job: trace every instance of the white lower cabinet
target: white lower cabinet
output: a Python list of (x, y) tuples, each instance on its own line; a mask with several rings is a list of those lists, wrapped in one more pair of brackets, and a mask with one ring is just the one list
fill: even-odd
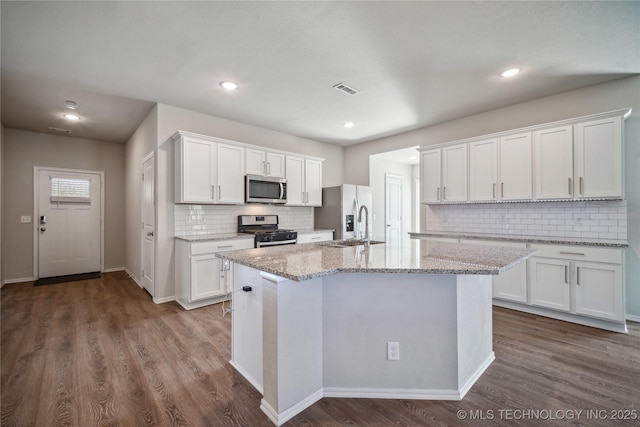
[(315, 243), (320, 242), (329, 241), (333, 240), (333, 231), (320, 231), (322, 232), (302, 233), (298, 233), (297, 243), (301, 244), (304, 243)]
[(530, 245), (538, 251), (528, 262), (529, 275), (528, 280), (530, 303), (532, 305), (588, 317), (621, 323), (625, 321), (624, 301), (623, 258), (623, 249), (591, 247), (546, 245)]
[[(521, 262), (510, 269), (493, 277), (493, 298), (497, 298), (505, 300), (526, 303), (527, 301), (527, 271), (525, 262)], [(474, 240), (466, 239), (460, 239), (461, 243), (486, 245), (489, 246), (497, 246), (521, 248), (526, 248), (526, 243), (497, 241)]]
[(191, 242), (176, 238), (176, 301), (187, 310), (221, 302), (227, 293), (231, 291), (233, 272), (232, 265), (224, 265), (223, 260), (216, 256), (216, 252), (254, 248), (254, 242), (252, 238), (241, 239)]

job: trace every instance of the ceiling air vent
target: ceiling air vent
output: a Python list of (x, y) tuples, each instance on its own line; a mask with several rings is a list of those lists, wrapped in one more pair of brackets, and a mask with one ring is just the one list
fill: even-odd
[(340, 83), (335, 85), (332, 87), (340, 91), (349, 95), (354, 95), (358, 93), (359, 92), (355, 89), (343, 83)]
[(67, 129), (60, 128), (54, 127), (49, 127), (47, 128), (51, 131), (67, 133), (71, 133), (71, 130)]

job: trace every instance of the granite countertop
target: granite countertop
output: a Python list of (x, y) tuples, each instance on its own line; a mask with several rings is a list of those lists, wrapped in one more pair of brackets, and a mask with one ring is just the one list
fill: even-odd
[(244, 233), (221, 233), (219, 234), (207, 234), (201, 235), (179, 236), (175, 236), (176, 239), (184, 240), (190, 242), (210, 241), (223, 240), (248, 239), (254, 240), (254, 236), (250, 234)]
[(308, 230), (297, 230), (295, 231), (299, 234), (310, 234), (314, 233), (331, 232), (335, 232), (335, 230), (333, 229), (312, 229)]
[(527, 249), (453, 243), (433, 242), (405, 239), (402, 245), (396, 247), (385, 244), (371, 245), (368, 252), (361, 246), (339, 248), (327, 246), (327, 242), (280, 246), (223, 252), (216, 254), (216, 256), (272, 274), (296, 281), (301, 281), (337, 273), (393, 273), (493, 275), (508, 269), (528, 258), (535, 250)]
[(433, 237), (458, 238), (484, 240), (506, 241), (532, 243), (549, 244), (559, 244), (589, 246), (612, 247), (624, 248), (629, 246), (626, 240), (607, 239), (609, 240), (582, 238), (554, 237), (527, 236), (523, 235), (502, 235), (474, 233), (438, 232), (409, 232), (411, 239), (417, 239), (421, 237)]

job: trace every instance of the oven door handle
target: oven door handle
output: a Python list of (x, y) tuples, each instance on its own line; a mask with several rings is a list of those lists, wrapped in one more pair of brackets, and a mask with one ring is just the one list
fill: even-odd
[(284, 197), (284, 183), (280, 182), (280, 194), (279, 198), (281, 201)]
[(294, 240), (277, 241), (267, 242), (259, 242), (257, 243), (257, 247), (273, 246), (280, 245), (296, 244), (297, 243), (297, 239), (292, 239)]

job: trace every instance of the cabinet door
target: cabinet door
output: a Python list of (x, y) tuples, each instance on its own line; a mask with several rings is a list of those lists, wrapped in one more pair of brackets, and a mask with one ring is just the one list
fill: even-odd
[(498, 155), (498, 139), (492, 139), (483, 141), (473, 142), (469, 144), (469, 201), (489, 201), (497, 199), (497, 187)]
[(535, 198), (540, 199), (565, 199), (573, 197), (573, 146), (572, 125), (557, 128), (547, 129), (533, 132), (533, 137), (535, 156), (534, 162), (535, 166)]
[(531, 302), (534, 305), (564, 311), (570, 311), (570, 291), (569, 262), (560, 260), (533, 257), (528, 261), (529, 283)]
[(191, 256), (191, 300), (194, 301), (224, 295), (226, 291), (224, 283), (221, 279), (222, 271), (222, 259), (216, 257), (215, 254), (203, 254), (201, 255), (195, 255)]
[(291, 156), (286, 156), (286, 168), (287, 190), (287, 205), (298, 206), (302, 206), (304, 198), (304, 168), (304, 160), (305, 159)]
[(181, 179), (182, 197), (180, 202), (208, 203), (214, 203), (215, 180), (216, 144), (212, 142), (199, 140), (192, 138), (184, 138), (182, 141), (182, 174)]
[(257, 175), (265, 175), (267, 170), (266, 157), (266, 152), (262, 150), (247, 148), (245, 152), (245, 158), (246, 174)]
[(443, 175), (442, 182), (443, 186), (442, 193), (442, 200), (446, 202), (467, 201), (468, 197), (467, 192), (468, 165), (467, 156), (467, 144), (448, 147), (442, 149), (442, 167)]
[(434, 149), (436, 150), (425, 151), (421, 153), (421, 159), (420, 163), (421, 173), (421, 185), (422, 189), (421, 194), (421, 203), (435, 203), (441, 201), (441, 149)]
[(624, 321), (622, 266), (616, 265), (582, 262), (575, 262), (576, 277), (575, 284), (575, 309), (576, 313), (615, 321)]
[(575, 193), (578, 198), (619, 198), (623, 197), (622, 172), (622, 129), (620, 116), (605, 119), (582, 123), (575, 125), (575, 138), (574, 142), (575, 154)]
[(217, 172), (218, 188), (218, 203), (244, 204), (244, 177), (245, 173), (244, 162), (245, 153), (243, 147), (224, 144), (218, 144)]
[(266, 157), (266, 168), (268, 176), (279, 177), (285, 177), (285, 157), (283, 154), (273, 153), (267, 152)]
[(533, 198), (532, 140), (531, 132), (507, 136), (500, 139), (500, 155), (499, 168), (500, 176), (498, 193), (501, 200), (529, 200)]
[(322, 163), (319, 161), (308, 159), (305, 162), (305, 205), (310, 206), (322, 206)]

